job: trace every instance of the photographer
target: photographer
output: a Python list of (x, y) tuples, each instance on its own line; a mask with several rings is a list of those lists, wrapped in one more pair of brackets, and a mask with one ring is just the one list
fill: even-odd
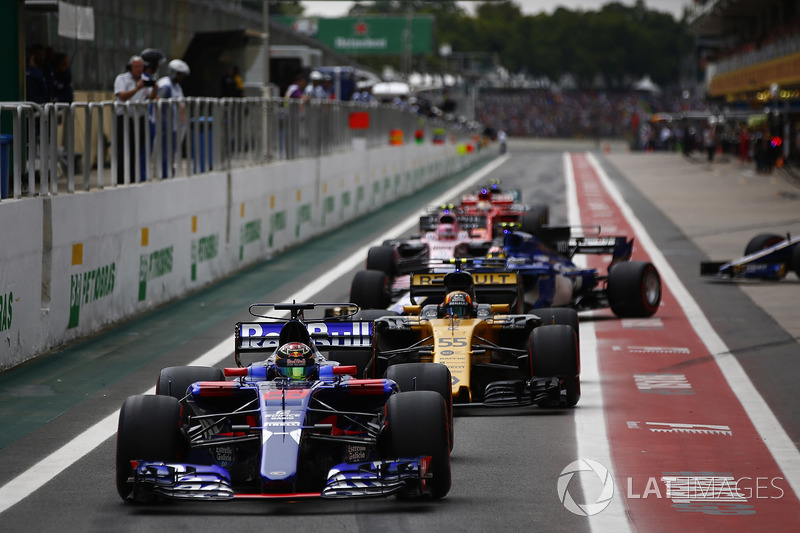
[[(124, 183), (125, 153), (129, 153), (129, 164), (131, 181), (136, 181), (135, 175), (136, 133), (135, 127), (138, 123), (138, 143), (140, 150), (144, 148), (144, 133), (146, 108), (136, 107), (126, 110), (124, 106), (117, 106), (116, 111), (117, 168), (117, 183)], [(155, 81), (144, 77), (145, 62), (141, 56), (136, 55), (131, 57), (124, 73), (119, 74), (114, 81), (114, 91), (117, 102), (142, 102), (154, 98), (157, 94)], [(129, 142), (127, 147), (124, 143), (124, 127), (126, 119), (128, 121), (129, 133)]]

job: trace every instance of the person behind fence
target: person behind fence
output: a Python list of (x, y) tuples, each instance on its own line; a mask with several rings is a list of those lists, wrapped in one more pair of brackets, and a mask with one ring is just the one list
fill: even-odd
[(302, 72), (295, 75), (295, 80), (287, 89), (285, 93), (285, 99), (307, 99), (305, 93), (305, 89), (307, 82), (306, 76)]
[[(153, 92), (150, 97), (153, 101), (158, 98), (158, 90), (157, 86), (158, 72), (159, 67), (166, 61), (166, 57), (160, 50), (153, 48), (148, 48), (143, 50), (140, 54), (144, 61), (145, 67), (142, 76), (146, 80), (145, 84), (153, 87)], [(149, 134), (149, 153), (152, 155), (156, 132), (155, 104), (151, 104), (147, 106), (147, 111)], [(147, 180), (147, 153), (143, 150), (140, 155), (141, 181)]]
[[(138, 144), (140, 148), (144, 148), (144, 133), (146, 109), (137, 107), (126, 110), (125, 106), (117, 104), (116, 110), (117, 170), (117, 183), (124, 183), (124, 156), (127, 151), (130, 155), (129, 160), (130, 177), (135, 181), (135, 155), (137, 135), (134, 125), (138, 125)], [(147, 86), (147, 80), (143, 76), (145, 65), (143, 58), (138, 55), (133, 55), (130, 59), (125, 72), (118, 75), (114, 82), (114, 93), (117, 102), (144, 102), (155, 96), (155, 85)], [(124, 144), (124, 128), (127, 120), (129, 130), (129, 141), (127, 145)]]
[(312, 82), (304, 88), (304, 94), (312, 99), (326, 99), (327, 96), (323, 87), (323, 81), (324, 75), (320, 71), (315, 70), (310, 73), (309, 78)]
[(43, 104), (50, 101), (50, 90), (45, 76), (43, 70), (43, 65), (45, 57), (45, 49), (39, 44), (33, 44), (28, 50), (28, 61), (26, 67), (26, 100), (32, 102), (39, 104)]
[(74, 98), (72, 75), (70, 65), (70, 57), (65, 53), (61, 52), (56, 54), (51, 79), (51, 96), (53, 102), (59, 102), (72, 103)]
[[(190, 73), (190, 68), (187, 63), (180, 59), (174, 59), (168, 63), (168, 75), (159, 79), (157, 83), (159, 99), (169, 99), (178, 100), (170, 104), (169, 108), (162, 108), (162, 177), (175, 176), (175, 166), (170, 164), (170, 172), (168, 172), (168, 160), (174, 162), (185, 137), (187, 122), (185, 103), (183, 101), (184, 95), (181, 83)], [(172, 156), (168, 158), (167, 139), (167, 133), (171, 131), (172, 141)], [(167, 127), (171, 121), (171, 128)]]

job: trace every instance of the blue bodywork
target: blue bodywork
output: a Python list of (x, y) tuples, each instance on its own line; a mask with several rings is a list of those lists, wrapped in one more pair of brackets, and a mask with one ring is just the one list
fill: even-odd
[[(610, 266), (617, 262), (630, 260), (634, 241), (621, 237), (571, 237), (569, 228), (552, 227), (542, 231), (551, 238), (544, 239), (521, 231), (507, 231), (504, 237), (502, 253), (498, 256), (485, 260), (475, 259), (467, 269), (474, 272), (486, 272), (500, 270), (515, 271), (521, 276), (527, 303), (534, 309), (561, 306), (573, 307), (577, 310), (609, 307), (603, 285), (607, 277), (596, 269), (579, 267), (572, 260), (575, 254), (604, 254), (612, 256)], [(566, 286), (570, 294), (564, 295), (556, 294)], [(503, 257), (502, 263), (497, 267), (497, 257)], [(567, 303), (558, 300), (567, 299)]]

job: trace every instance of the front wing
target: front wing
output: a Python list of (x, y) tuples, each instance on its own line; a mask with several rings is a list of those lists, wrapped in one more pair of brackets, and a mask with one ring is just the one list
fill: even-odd
[(223, 501), (238, 499), (272, 498), (276, 499), (325, 498), (355, 498), (384, 497), (401, 492), (411, 496), (419, 496), (431, 494), (428, 481), (433, 475), (429, 472), (430, 456), (358, 463), (342, 463), (329, 470), (325, 488), (319, 493), (278, 493), (260, 494), (236, 493), (232, 486), (230, 476), (224, 468), (214, 465), (205, 465), (136, 461), (132, 462), (133, 470), (131, 478), (133, 489), (125, 501), (144, 502), (161, 499), (199, 501)]

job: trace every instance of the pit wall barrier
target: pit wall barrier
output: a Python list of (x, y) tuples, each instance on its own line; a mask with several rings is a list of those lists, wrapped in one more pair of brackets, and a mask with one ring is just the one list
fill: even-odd
[(185, 295), (306, 240), (330, 230), (493, 155), (486, 150), (463, 154), (453, 144), (370, 148), (356, 139), (351, 151), (321, 157), (301, 159), (129, 186), (88, 191), (80, 194), (58, 195), (5, 201), (0, 212), (0, 227), (5, 228), (0, 249), (0, 370), (6, 369)]

